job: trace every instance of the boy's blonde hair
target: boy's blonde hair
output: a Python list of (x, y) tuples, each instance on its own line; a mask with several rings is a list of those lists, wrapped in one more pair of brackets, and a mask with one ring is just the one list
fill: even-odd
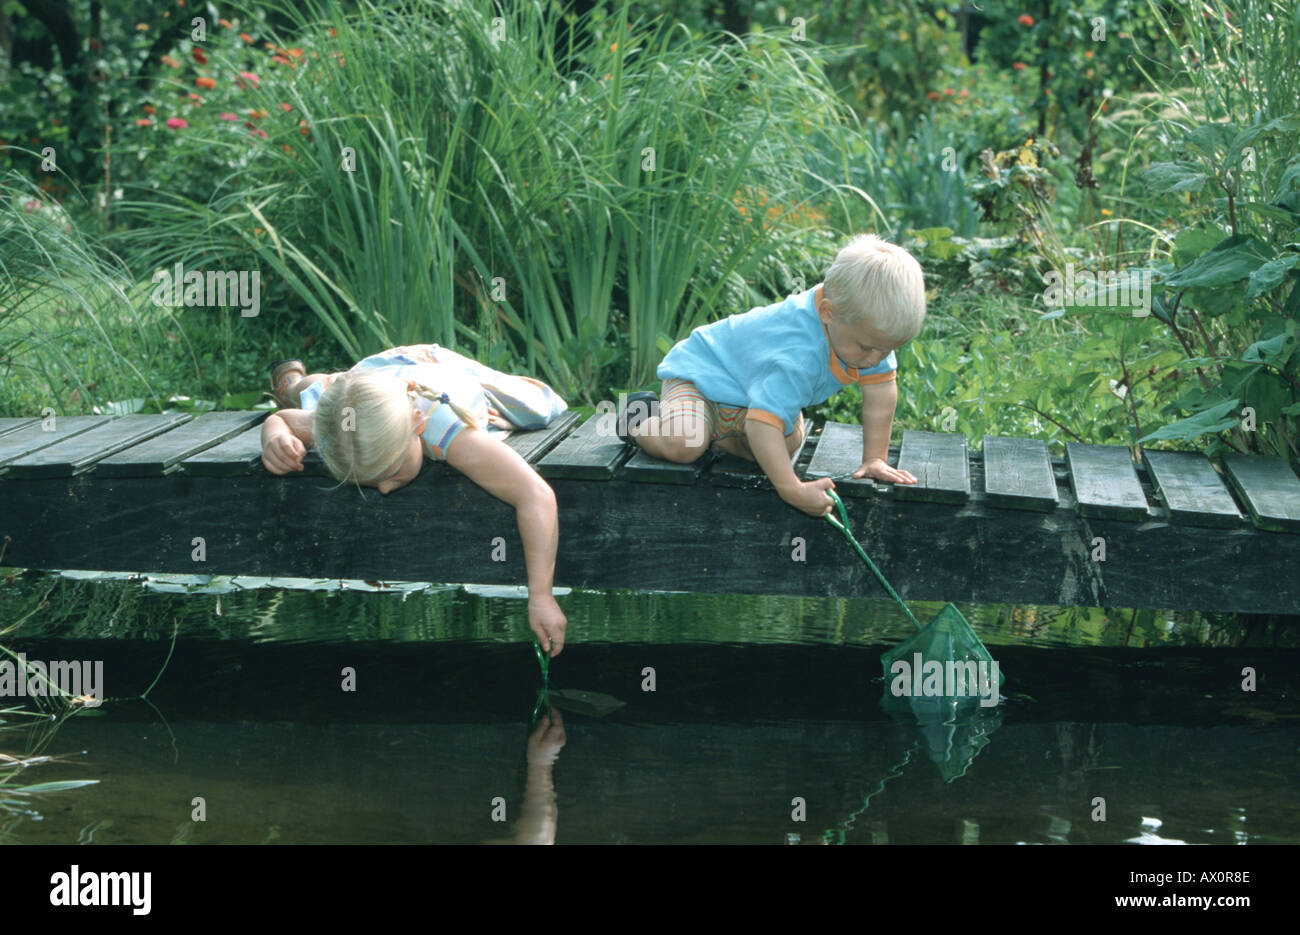
[(470, 427), (480, 427), (474, 417), (446, 396), (417, 381), (407, 381), (393, 375), (363, 371), (346, 372), (335, 377), (321, 394), (313, 419), (313, 438), (326, 468), (336, 480), (360, 484), (373, 482), (394, 466), (412, 437), (411, 411), (416, 397), (423, 396), (435, 404), (450, 404), (458, 417)]
[(920, 332), (926, 311), (926, 297), (922, 270), (918, 262), (905, 250), (874, 235), (858, 235), (840, 250), (824, 277), (823, 292), (837, 318), (847, 323), (866, 322), (898, 343), (906, 343)]

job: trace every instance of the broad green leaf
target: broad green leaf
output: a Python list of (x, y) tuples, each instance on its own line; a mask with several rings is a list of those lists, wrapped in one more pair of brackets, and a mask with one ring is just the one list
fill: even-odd
[(550, 700), (554, 706), (563, 710), (595, 717), (603, 717), (625, 706), (625, 702), (603, 693), (581, 690), (563, 690), (553, 689), (549, 693)]
[(1221, 230), (1202, 227), (1183, 228), (1175, 237), (1172, 253), (1173, 260), (1179, 267), (1183, 267), (1225, 239), (1226, 235)]
[(1239, 399), (1227, 399), (1212, 407), (1188, 418), (1163, 427), (1138, 440), (1142, 443), (1160, 440), (1173, 440), (1189, 442), (1208, 434), (1216, 434), (1238, 424), (1237, 416), (1228, 416), (1240, 406)]
[(1220, 151), (1228, 149), (1239, 132), (1235, 126), (1225, 123), (1203, 123), (1186, 135), (1185, 142), (1205, 155), (1213, 157)]
[(1288, 271), (1295, 268), (1300, 262), (1300, 254), (1288, 252), (1264, 264), (1251, 274), (1246, 291), (1246, 299), (1251, 300), (1260, 295), (1270, 292), (1282, 283)]
[(141, 396), (128, 399), (108, 402), (102, 406), (95, 406), (92, 410), (94, 414), (106, 414), (116, 416), (139, 413), (145, 410), (148, 401)]
[(259, 391), (250, 391), (245, 393), (229, 394), (221, 398), (219, 407), (224, 410), (246, 410), (263, 401), (263, 393)]
[(1227, 285), (1245, 279), (1272, 257), (1272, 250), (1265, 244), (1254, 237), (1238, 235), (1226, 239), (1165, 280), (1165, 285), (1171, 288), (1183, 288)]
[(1283, 333), (1269, 339), (1256, 342), (1246, 349), (1242, 356), (1242, 361), (1264, 363), (1280, 368), (1284, 366), (1294, 350), (1296, 341), (1293, 335)]
[(1200, 192), (1208, 178), (1208, 174), (1194, 163), (1156, 163), (1146, 170), (1144, 177), (1149, 188), (1155, 194), (1166, 194), (1186, 191)]

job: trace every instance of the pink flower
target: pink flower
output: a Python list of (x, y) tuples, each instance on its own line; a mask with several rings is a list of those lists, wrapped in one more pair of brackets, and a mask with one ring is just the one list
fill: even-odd
[(238, 78), (235, 81), (236, 86), (240, 88), (245, 88), (250, 84), (256, 89), (259, 85), (259, 78), (253, 73), (245, 71), (241, 71)]
[(219, 115), (220, 119), (231, 122), (239, 120), (236, 114), (229, 112), (223, 112)]
[(167, 119), (166, 124), (167, 127), (174, 130), (188, 127), (188, 123), (184, 119), (176, 117)]
[(263, 139), (267, 139), (267, 132), (259, 128), (254, 128), (256, 129), (251, 130), (249, 134), (250, 136), (259, 137)]

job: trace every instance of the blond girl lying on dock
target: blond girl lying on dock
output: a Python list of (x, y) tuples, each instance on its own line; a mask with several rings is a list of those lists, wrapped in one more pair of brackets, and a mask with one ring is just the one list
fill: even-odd
[(551, 593), (558, 540), (557, 507), (553, 490), (520, 455), (486, 431), (489, 424), (504, 428), (533, 429), (545, 427), (568, 407), (547, 385), (531, 378), (504, 374), (433, 344), (392, 348), (364, 359), (347, 372), (308, 375), (301, 361), (289, 360), (273, 365), (272, 380), (275, 398), (283, 408), (268, 417), (262, 429), (262, 462), (269, 472), (280, 475), (301, 470), (308, 446), (316, 448), (330, 474), (341, 482), (374, 487), (385, 495), (409, 483), (418, 475), (425, 457), (446, 462), (491, 494), (514, 507), (527, 570), (529, 624), (543, 649), (557, 656), (563, 647), (567, 620)]

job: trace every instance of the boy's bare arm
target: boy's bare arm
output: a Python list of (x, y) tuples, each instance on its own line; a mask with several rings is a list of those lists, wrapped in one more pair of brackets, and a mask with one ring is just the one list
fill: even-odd
[(835, 486), (829, 477), (809, 482), (801, 482), (794, 472), (781, 430), (774, 426), (750, 417), (746, 422), (745, 433), (755, 460), (764, 471), (784, 501), (802, 511), (816, 517), (824, 516), (831, 511), (833, 504), (825, 491)]
[(888, 450), (892, 432), (892, 424), (897, 402), (897, 383), (895, 379), (861, 386), (863, 399), (861, 414), (863, 430), (863, 454), (862, 465), (852, 474), (854, 478), (868, 477), (892, 483), (916, 484), (917, 479), (909, 472), (890, 467), (888, 463)]

